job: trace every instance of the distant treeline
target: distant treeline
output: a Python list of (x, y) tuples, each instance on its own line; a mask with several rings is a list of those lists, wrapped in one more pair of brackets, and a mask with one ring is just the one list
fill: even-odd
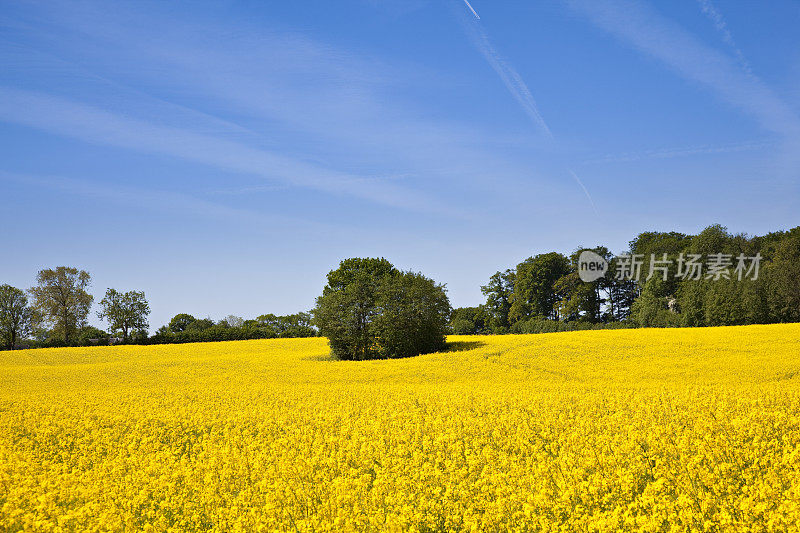
[[(74, 346), (91, 346), (117, 344), (160, 344), (282, 338), (313, 337), (318, 336), (319, 332), (311, 323), (310, 313), (301, 313), (280, 316), (272, 314), (261, 315), (255, 319), (246, 320), (232, 315), (216, 322), (209, 318), (198, 319), (188, 314), (178, 314), (166, 325), (159, 328), (153, 335), (149, 336), (147, 330), (134, 330), (126, 337), (119, 331), (108, 332), (93, 326), (87, 325), (77, 328), (74, 335), (70, 340), (66, 340), (54, 329), (36, 328), (29, 337), (17, 340), (15, 344), (16, 349)], [(5, 343), (0, 349), (7, 349), (9, 345)]]
[(172, 318), (168, 325), (160, 327), (153, 336), (147, 340), (152, 343), (175, 343), (280, 338), (311, 337), (318, 336), (318, 332), (311, 322), (311, 317), (309, 313), (302, 312), (294, 314), (281, 316), (270, 314), (260, 315), (255, 319), (245, 320), (239, 317), (231, 315), (216, 323), (209, 319), (197, 319), (187, 314), (179, 314)]
[[(536, 333), (588, 329), (639, 327), (718, 326), (800, 321), (800, 227), (761, 236), (733, 235), (720, 225), (712, 225), (695, 236), (674, 232), (643, 232), (630, 242), (628, 250), (615, 256), (606, 247), (580, 248), (568, 256), (554, 251), (526, 258), (514, 268), (496, 272), (481, 289), (487, 300), (480, 306), (453, 309), (450, 322), (451, 331), (458, 334)], [(608, 262), (608, 273), (595, 281), (581, 281), (579, 259), (583, 250), (591, 250)]]
[(100, 303), (97, 318), (106, 320), (109, 325), (107, 332), (87, 324), (90, 309), (94, 298), (87, 290), (91, 282), (90, 273), (71, 267), (60, 267), (38, 272), (35, 286), (25, 291), (6, 284), (0, 286), (0, 349), (35, 348), (119, 344), (155, 344), (318, 336), (318, 330), (311, 324), (311, 314), (303, 312), (284, 316), (265, 314), (250, 320), (231, 315), (217, 322), (183, 313), (172, 318), (168, 324), (161, 327), (152, 336), (148, 335), (150, 308), (144, 293), (140, 291), (121, 292), (109, 287)]

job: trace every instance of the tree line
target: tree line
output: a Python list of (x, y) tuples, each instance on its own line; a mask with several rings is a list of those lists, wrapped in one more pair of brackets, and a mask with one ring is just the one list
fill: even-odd
[[(723, 226), (711, 225), (695, 236), (674, 232), (643, 232), (630, 241), (628, 250), (614, 256), (605, 246), (579, 248), (568, 256), (554, 251), (527, 258), (514, 267), (496, 272), (481, 289), (486, 299), (480, 306), (456, 308), (450, 318), (450, 330), (459, 334), (535, 333), (584, 329), (642, 327), (719, 326), (787, 322), (800, 322), (800, 227), (759, 236), (732, 234)], [(607, 261), (608, 274), (589, 283), (580, 279), (579, 259), (583, 250), (590, 250)], [(747, 277), (738, 270), (737, 259), (747, 258)], [(639, 276), (618, 274), (631, 274), (632, 261)], [(701, 260), (706, 260), (707, 271), (703, 271)]]
[(150, 307), (143, 291), (120, 292), (110, 287), (99, 302), (98, 318), (108, 323), (107, 332), (87, 324), (94, 297), (87, 291), (92, 281), (88, 272), (72, 267), (59, 266), (53, 269), (44, 269), (37, 274), (36, 285), (26, 291), (6, 284), (0, 286), (0, 349), (98, 345), (114, 343), (173, 343), (289, 337), (307, 337), (319, 335), (312, 323), (311, 314), (303, 312), (289, 315), (264, 314), (250, 320), (231, 315), (217, 322), (207, 318), (198, 319), (188, 314), (178, 314), (151, 336), (148, 335)]
[[(534, 333), (583, 329), (648, 327), (717, 326), (800, 321), (800, 227), (759, 236), (729, 233), (725, 227), (713, 224), (696, 235), (673, 232), (642, 232), (629, 242), (628, 250), (615, 255), (607, 247), (579, 248), (567, 255), (555, 251), (531, 256), (513, 267), (496, 272), (481, 289), (486, 301), (478, 306), (451, 309), (444, 287), (418, 273), (400, 271), (384, 259), (348, 258), (328, 274), (327, 283), (312, 312), (280, 316), (267, 314), (248, 320), (231, 315), (219, 321), (179, 313), (149, 337), (147, 317), (151, 310), (143, 292), (107, 289), (96, 316), (110, 324), (106, 332), (87, 324), (94, 297), (87, 290), (92, 279), (88, 273), (69, 266), (39, 271), (35, 286), (26, 291), (7, 285), (0, 286), (0, 343), (3, 348), (103, 344), (114, 342), (156, 343), (193, 342), (325, 335), (336, 357), (350, 359), (409, 356), (442, 348), (446, 333), (469, 334)], [(608, 271), (605, 275), (587, 282), (581, 276), (581, 256), (586, 249), (606, 263)]]

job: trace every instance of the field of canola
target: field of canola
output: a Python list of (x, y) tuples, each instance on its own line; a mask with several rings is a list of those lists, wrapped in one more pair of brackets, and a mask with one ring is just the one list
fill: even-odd
[(450, 351), (401, 360), (354, 362), (329, 361), (325, 339), (286, 339), (178, 345), (54, 349), (0, 353), (0, 531), (262, 531), (454, 531), (579, 531), (798, 530), (800, 526), (800, 324), (697, 329), (596, 331), (524, 336), (450, 337)]

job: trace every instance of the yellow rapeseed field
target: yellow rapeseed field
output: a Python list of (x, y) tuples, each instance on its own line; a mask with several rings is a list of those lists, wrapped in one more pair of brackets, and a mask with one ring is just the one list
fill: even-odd
[(0, 352), (0, 531), (193, 531), (343, 531), (533, 531), (689, 531), (795, 531), (800, 529), (800, 324), (696, 329), (599, 331), (523, 336), (450, 337), (451, 351), (400, 360), (361, 362), (330, 361), (325, 339), (287, 339), (141, 347), (79, 348)]

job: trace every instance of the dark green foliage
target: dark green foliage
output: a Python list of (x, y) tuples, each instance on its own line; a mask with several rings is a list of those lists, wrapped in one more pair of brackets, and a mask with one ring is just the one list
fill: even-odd
[(626, 329), (638, 327), (635, 323), (627, 321), (603, 323), (594, 323), (583, 321), (578, 321), (566, 322), (533, 317), (526, 320), (516, 322), (512, 325), (510, 333), (517, 334), (528, 334), (551, 333), (571, 331), (597, 330), (604, 329)]
[[(651, 275), (651, 259), (653, 255), (657, 261), (663, 259), (665, 253), (668, 258), (673, 259), (673, 263), (668, 266), (666, 280), (662, 271), (654, 269), (652, 273), (653, 278), (657, 277), (663, 282), (657, 285), (658, 292), (654, 294), (655, 287), (651, 287), (651, 294), (656, 297), (669, 299), (675, 296), (679, 282), (676, 276), (677, 268), (677, 263), (674, 261), (680, 253), (684, 253), (693, 241), (692, 237), (676, 232), (645, 232), (640, 234), (629, 243), (630, 253), (642, 255), (642, 284), (646, 283), (646, 279)], [(660, 266), (656, 264), (652, 266)]]
[(24, 291), (6, 284), (0, 286), (0, 346), (9, 349), (14, 349), (18, 340), (26, 338), (31, 332), (37, 321), (37, 316), (35, 312), (28, 304), (28, 299)]
[(379, 287), (376, 302), (376, 315), (370, 329), (374, 336), (379, 358), (408, 357), (442, 350), (445, 346), (448, 320), (451, 308), (443, 286), (437, 284), (432, 280), (418, 273), (404, 272), (385, 277)]
[(475, 307), (466, 307), (453, 309), (450, 318), (449, 324), (451, 333), (459, 335), (465, 335), (495, 333), (503, 333), (507, 332), (508, 328), (502, 328), (499, 332), (493, 324), (494, 317), (490, 318), (485, 306), (479, 306)]
[(769, 309), (773, 320), (780, 322), (800, 322), (800, 231), (796, 231), (775, 244), (773, 260), (766, 269), (766, 290), (768, 295)]
[(317, 305), (313, 311), (314, 321), (323, 336), (328, 338), (334, 356), (341, 359), (362, 360), (379, 358), (379, 351), (370, 328), (377, 314), (377, 299), (380, 286), (386, 278), (400, 273), (386, 259), (370, 259), (352, 258), (341, 262), (339, 268), (330, 272), (327, 277), (328, 283), (323, 290), (323, 294), (317, 300)]
[(312, 337), (318, 334), (312, 323), (312, 317), (310, 313), (301, 312), (294, 314), (282, 316), (277, 316), (273, 314), (260, 315), (255, 321), (248, 321), (244, 324), (261, 328), (272, 333), (274, 337), (288, 338), (307, 337)]
[(111, 334), (92, 326), (85, 326), (78, 331), (77, 344), (82, 346), (93, 345), (105, 345), (109, 344)]
[[(639, 280), (619, 279), (616, 275), (621, 260), (603, 247), (591, 249), (609, 261), (609, 270), (605, 277), (589, 284), (579, 279), (575, 260), (580, 251), (575, 252), (569, 260), (557, 253), (541, 254), (523, 261), (515, 271), (507, 271), (503, 274), (514, 281), (509, 317), (512, 332), (562, 330), (563, 326), (546, 324), (543, 320), (560, 323), (607, 324), (630, 320), (632, 324), (649, 327), (711, 326), (800, 321), (800, 227), (759, 237), (731, 234), (722, 225), (711, 225), (695, 236), (674, 232), (643, 232), (630, 242), (630, 254), (637, 254), (642, 263)], [(706, 264), (712, 254), (725, 254), (730, 261), (729, 278), (709, 279)], [(735, 270), (739, 256), (752, 258), (759, 254), (761, 258), (758, 279), (751, 279), (753, 273), (740, 275)], [(680, 275), (691, 254), (699, 254), (705, 270), (699, 280)], [(486, 309), (497, 309), (500, 275), (499, 271), (485, 288)], [(655, 262), (651, 272), (651, 257), (657, 261), (666, 258), (668, 263), (666, 275)], [(469, 324), (460, 316), (455, 324), (466, 332)]]
[(317, 336), (318, 332), (311, 323), (311, 315), (307, 313), (298, 313), (290, 315), (280, 316), (272, 314), (261, 315), (255, 320), (244, 320), (237, 317), (229, 316), (217, 323), (210, 319), (197, 319), (188, 314), (180, 314), (173, 317), (168, 326), (162, 326), (147, 342), (159, 344), (166, 343), (178, 343), (201, 342), (280, 338), (312, 337)]
[(185, 313), (181, 313), (172, 318), (167, 326), (169, 330), (174, 333), (178, 333), (184, 331), (193, 323), (197, 320), (194, 316)]
[(90, 286), (91, 278), (88, 272), (71, 267), (60, 266), (53, 269), (45, 269), (40, 271), (37, 276), (37, 285), (29, 290), (33, 298), (33, 306), (38, 314), (50, 326), (52, 331), (68, 345), (72, 342), (77, 331), (86, 324), (86, 320), (94, 297), (85, 290)]
[(660, 277), (653, 277), (645, 283), (640, 294), (631, 307), (631, 321), (643, 327), (676, 327), (681, 324), (678, 315), (670, 309), (670, 304), (674, 305), (674, 299), (663, 295), (668, 292), (664, 287), (667, 283)]
[(98, 318), (107, 320), (109, 324), (109, 331), (116, 333), (121, 333), (123, 340), (127, 342), (131, 335), (146, 338), (149, 325), (147, 319), (150, 309), (144, 293), (140, 291), (130, 291), (123, 293), (119, 292), (114, 289), (109, 288), (100, 304), (102, 310), (98, 314)]
[(314, 321), (323, 336), (329, 339), (332, 354), (339, 359), (361, 360), (412, 356), (439, 350), (444, 347), (450, 308), (444, 287), (417, 273), (397, 271), (386, 259), (365, 259), (355, 258), (342, 261), (338, 269), (328, 273), (328, 282), (313, 311)]
[(569, 259), (556, 251), (531, 257), (517, 265), (509, 317), (511, 323), (534, 316), (552, 319), (558, 319), (558, 311), (557, 307), (560, 297), (554, 285), (561, 277), (571, 273), (571, 268)]
[(323, 290), (323, 295), (344, 290), (348, 287), (366, 280), (380, 280), (388, 275), (398, 273), (397, 269), (385, 258), (350, 258), (342, 261), (337, 269), (329, 272), (327, 276), (327, 284)]
[(492, 275), (487, 285), (481, 287), (481, 292), (486, 297), (485, 312), (489, 317), (488, 329), (494, 333), (502, 333), (507, 331), (511, 324), (509, 319), (512, 297), (514, 290), (515, 271), (511, 269), (503, 271), (499, 271)]
[(603, 315), (603, 321), (607, 322), (622, 321), (627, 320), (630, 316), (631, 308), (639, 293), (638, 285), (635, 281), (624, 279), (619, 279), (616, 275), (619, 259), (608, 254), (610, 256), (609, 263), (609, 270), (605, 277), (599, 280), (601, 291), (605, 292), (607, 306)]
[[(337, 269), (328, 274), (327, 284), (313, 312), (280, 316), (268, 313), (247, 321), (232, 315), (218, 322), (181, 313), (146, 339), (144, 318), (148, 309), (143, 294), (107, 292), (101, 315), (112, 318), (108, 304), (123, 304), (125, 296), (143, 305), (131, 310), (126, 333), (124, 305), (118, 307), (118, 320), (112, 320), (112, 328), (133, 343), (162, 343), (319, 336), (318, 323), (330, 340), (333, 353), (341, 358), (362, 359), (403, 356), (441, 349), (445, 332), (464, 334), (532, 333), (625, 327), (715, 326), (800, 321), (800, 227), (761, 236), (731, 235), (723, 225), (711, 225), (695, 236), (674, 232), (642, 232), (629, 243), (630, 251), (617, 257), (601, 246), (590, 249), (610, 262), (607, 275), (591, 283), (579, 280), (577, 259), (583, 249), (576, 250), (570, 257), (554, 252), (536, 255), (521, 262), (516, 268), (496, 272), (480, 290), (486, 298), (484, 305), (455, 309), (450, 314), (444, 287), (418, 274), (397, 271), (386, 259), (354, 258), (343, 260)], [(108, 335), (86, 324), (86, 316), (94, 298), (85, 291), (91, 281), (88, 273), (72, 268), (60, 267), (39, 272), (37, 286), (29, 290), (33, 306), (28, 306), (25, 293), (6, 285), (0, 286), (0, 348), (74, 346), (108, 342)], [(679, 258), (699, 254), (704, 258), (717, 253), (727, 254), (732, 261), (729, 279), (686, 279), (679, 276)], [(621, 279), (616, 276), (622, 255), (637, 254), (642, 260), (640, 280)], [(733, 268), (740, 253), (745, 258), (761, 257), (758, 279), (740, 278)], [(651, 255), (660, 260), (665, 255), (671, 261), (665, 278), (656, 268), (650, 277)]]
[(556, 316), (562, 321), (583, 321), (592, 323), (601, 321), (603, 304), (607, 301), (606, 295), (613, 279), (610, 275), (591, 282), (585, 282), (580, 279), (578, 268), (579, 257), (584, 250), (591, 250), (607, 260), (611, 260), (611, 255), (605, 247), (581, 248), (575, 251), (570, 257), (570, 271), (557, 280), (553, 287), (557, 297)]
[(213, 320), (209, 318), (202, 319), (196, 319), (187, 326), (186, 331), (201, 331), (209, 329), (215, 326), (215, 324)]

